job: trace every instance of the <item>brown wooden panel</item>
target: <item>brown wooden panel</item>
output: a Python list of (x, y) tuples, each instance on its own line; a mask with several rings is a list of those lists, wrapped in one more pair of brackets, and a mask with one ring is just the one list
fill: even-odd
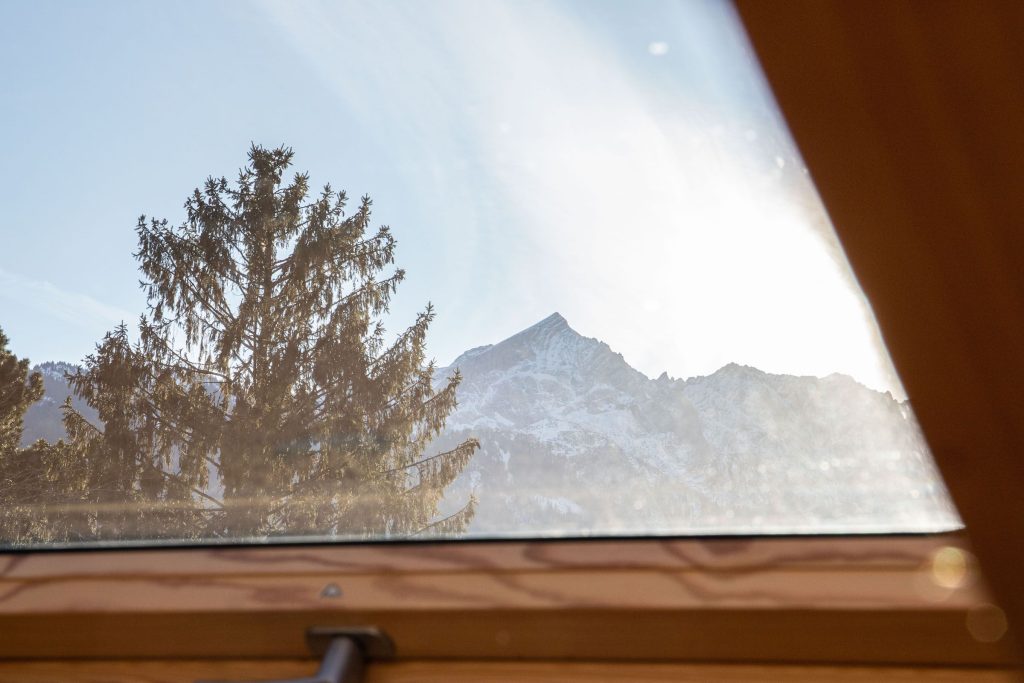
[[(150, 612), (213, 611), (272, 611), (286, 609), (314, 611), (387, 609), (401, 604), (403, 611), (588, 608), (671, 610), (683, 608), (717, 609), (752, 608), (965, 609), (982, 601), (979, 593), (968, 588), (947, 589), (937, 586), (926, 576), (914, 572), (872, 569), (834, 570), (766, 570), (755, 573), (725, 573), (657, 570), (511, 572), (335, 576), (337, 575), (178, 577), (53, 578), (43, 581), (0, 581), (0, 614), (111, 613), (137, 610)], [(329, 585), (342, 591), (339, 597), (322, 597)]]
[[(957, 535), (931, 537), (776, 539), (535, 543), (433, 544), (423, 546), (284, 548), (0, 555), (0, 614), (261, 611), (291, 609), (303, 611), (388, 610), (400, 604), (402, 611), (583, 608), (630, 609), (730, 608), (963, 609), (988, 601), (971, 566), (971, 555)], [(964, 562), (962, 574), (944, 578), (943, 558), (950, 553)], [(337, 596), (323, 594), (328, 585), (341, 592)]]
[[(401, 657), (618, 659), (988, 663), (1009, 661), (990, 633), (979, 642), (968, 620), (984, 622), (986, 595), (971, 569), (970, 553), (953, 537), (770, 539), (707, 541), (471, 544), (380, 547), (277, 548), (176, 551), (36, 554), (6, 557), (0, 583), (0, 657), (301, 657), (306, 652), (302, 634), (310, 626), (377, 625), (395, 637)], [(965, 563), (946, 566), (950, 556)], [(329, 585), (340, 594), (324, 595)]]
[(1024, 633), (1024, 594), (1019, 581), (1024, 559), (1024, 357), (1024, 47), (1024, 4), (1016, 0), (933, 1), (929, 0), (789, 0), (779, 3), (739, 0), (738, 6), (769, 79), (861, 284), (871, 301), (887, 343), (937, 461), (999, 599), (1020, 633)]
[(502, 570), (603, 569), (626, 568), (731, 571), (746, 571), (773, 568), (871, 567), (918, 568), (937, 550), (948, 545), (964, 546), (960, 533), (935, 536), (669, 539), (474, 542), (441, 543), (433, 542), (354, 545), (286, 546), (144, 550), (77, 551), (0, 554), (0, 579), (40, 579), (49, 577), (126, 576), (352, 574), (379, 574), (397, 572), (445, 572), (496, 569)]
[(86, 614), (0, 617), (0, 658), (245, 658), (249, 657), (296, 658), (307, 654), (303, 633), (311, 626), (377, 625), (396, 641), (399, 658), (617, 660), (942, 664), (1005, 664), (1013, 661), (997, 643), (978, 641), (969, 628), (965, 611), (791, 610), (520, 610), (403, 612), (397, 608), (390, 611), (360, 611), (310, 614), (301, 612), (136, 614), (132, 615)]
[[(688, 664), (534, 663), (488, 662), (411, 662), (394, 664), (371, 664), (366, 683), (524, 683), (662, 683), (670, 681), (745, 683), (785, 680), (803, 682), (835, 681), (852, 683), (874, 681), (921, 681), (979, 683), (1006, 683), (1019, 680), (1013, 672), (1001, 670), (951, 668), (843, 667)], [(310, 674), (314, 668), (313, 663), (302, 661), (179, 661), (29, 662), (0, 664), (0, 683), (174, 683), (191, 683), (197, 679), (251, 680), (270, 677), (296, 677)]]

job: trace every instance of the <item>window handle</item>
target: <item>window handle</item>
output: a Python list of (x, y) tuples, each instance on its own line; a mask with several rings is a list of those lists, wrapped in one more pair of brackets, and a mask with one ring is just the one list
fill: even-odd
[(394, 657), (395, 648), (393, 643), (387, 635), (375, 628), (314, 628), (307, 632), (307, 643), (314, 654), (323, 655), (318, 672), (312, 676), (295, 679), (259, 681), (259, 683), (362, 683), (366, 661), (370, 659), (389, 659)]

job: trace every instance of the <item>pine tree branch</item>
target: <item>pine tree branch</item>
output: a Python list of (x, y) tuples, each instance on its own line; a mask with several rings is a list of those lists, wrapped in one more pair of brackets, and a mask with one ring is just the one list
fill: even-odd
[(475, 507), (475, 500), (472, 495), (468, 503), (464, 506), (454, 513), (444, 518), (435, 521), (422, 527), (416, 531), (406, 535), (408, 537), (412, 537), (417, 536), (427, 531), (444, 526), (445, 524), (464, 516)]
[[(201, 293), (199, 283), (195, 281), (193, 272), (189, 271), (187, 275), (177, 281), (188, 290), (193, 307), (197, 304), (208, 310), (225, 330), (233, 318), (229, 309), (220, 307), (226, 305), (226, 301), (215, 302), (207, 295)], [(177, 311), (181, 310), (180, 301), (173, 304), (164, 299), (163, 303), (168, 304), (171, 309)], [(148, 286), (154, 286), (150, 282)], [(194, 314), (194, 311), (188, 311)]]
[[(177, 351), (162, 337), (154, 335), (151, 337), (160, 341), (164, 351), (171, 355), (178, 363), (186, 366), (192, 373), (200, 375), (213, 375), (221, 378), (224, 382), (228, 383), (232, 382), (232, 378), (226, 374), (208, 367), (197, 366), (194, 362), (182, 355)], [(176, 365), (160, 362), (164, 367), (169, 368), (176, 369)], [(159, 362), (155, 359), (152, 360)], [(206, 381), (205, 379), (200, 381)]]
[(309, 309), (309, 315), (326, 320), (340, 307), (349, 305), (358, 297), (372, 295), (375, 290), (385, 293), (389, 289), (394, 290), (404, 277), (404, 272), (399, 271), (386, 279), (365, 283), (358, 288), (336, 299), (330, 304), (314, 307), (310, 305), (316, 301), (310, 301), (311, 297), (301, 299), (297, 297), (287, 297), (293, 302), (278, 310), (283, 316), (296, 308)]
[[(343, 272), (355, 261), (368, 258), (372, 255), (382, 252), (393, 246), (393, 237), (389, 234), (377, 234), (372, 237), (346, 245), (341, 246), (329, 244), (336, 249), (326, 254), (318, 249), (321, 262), (329, 262), (335, 271)], [(321, 273), (309, 277), (300, 282), (289, 282), (295, 261), (296, 251), (284, 259), (289, 262), (274, 270), (281, 271), (274, 282), (275, 288), (287, 283), (290, 288), (300, 290), (306, 290)], [(347, 257), (342, 257), (342, 248), (355, 255)], [(307, 249), (312, 250), (319, 245), (314, 244), (304, 245)], [(382, 241), (388, 243), (380, 248), (374, 244)]]
[(468, 439), (455, 447), (447, 451), (425, 458), (419, 460), (407, 465), (384, 470), (381, 474), (389, 474), (406, 470), (440, 459), (460, 454), (466, 448), (473, 444), (474, 449), (479, 447), (479, 442), (475, 439)]

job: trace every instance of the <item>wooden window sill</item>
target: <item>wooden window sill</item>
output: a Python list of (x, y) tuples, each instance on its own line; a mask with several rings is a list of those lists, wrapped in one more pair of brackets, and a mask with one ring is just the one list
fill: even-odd
[[(510, 662), (407, 662), (394, 664), (375, 664), (367, 672), (366, 683), (521, 683), (526, 680), (535, 683), (664, 683), (669, 681), (743, 683), (783, 680), (801, 682), (833, 681), (855, 683), (871, 681), (920, 681), (976, 683), (1007, 683), (1018, 680), (1011, 670), (963, 668), (875, 667), (691, 664)], [(28, 662), (0, 663), (0, 683), (65, 683), (71, 679), (79, 683), (191, 683), (196, 680), (257, 680), (271, 676), (294, 677), (309, 675), (314, 666), (310, 662), (290, 660), (207, 661), (183, 661), (169, 660), (144, 662), (123, 660), (90, 662)]]
[(932, 560), (941, 548), (963, 546), (959, 535), (920, 537), (513, 542), (40, 553), (0, 555), (0, 658), (299, 658), (307, 656), (303, 633), (311, 626), (375, 625), (395, 639), (400, 658), (727, 661), (1000, 665), (1013, 661), (999, 642), (987, 642), (988, 597), (971, 572), (959, 587), (941, 587)]

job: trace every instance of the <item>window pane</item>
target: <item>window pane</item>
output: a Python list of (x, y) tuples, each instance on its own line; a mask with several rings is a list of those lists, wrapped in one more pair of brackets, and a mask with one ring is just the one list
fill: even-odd
[(0, 8), (0, 84), (5, 94), (0, 276), (0, 544), (18, 547), (91, 544), (719, 534), (930, 532), (959, 527), (871, 313), (729, 3), (718, 2), (411, 2), (25, 3)]

